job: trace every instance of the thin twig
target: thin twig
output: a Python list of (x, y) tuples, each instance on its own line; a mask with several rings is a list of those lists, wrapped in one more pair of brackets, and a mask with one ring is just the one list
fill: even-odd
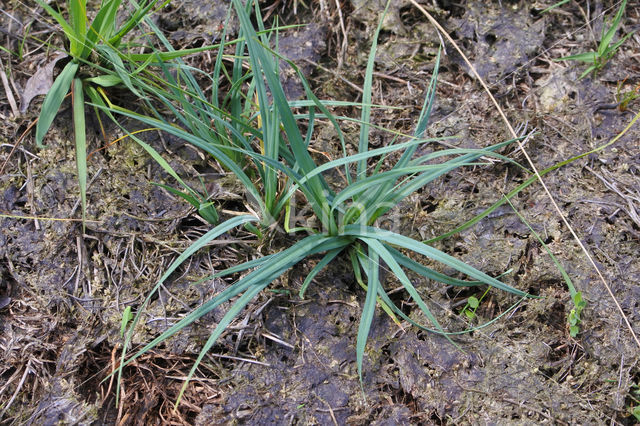
[(32, 128), (36, 125), (38, 120), (37, 119), (32, 122), (31, 122), (27, 128), (21, 135), (15, 143), (12, 148), (0, 169), (0, 175), (2, 175), (7, 164), (9, 160), (12, 155), (24, 138)]
[(343, 17), (341, 6), (339, 0), (335, 0), (336, 6), (338, 13), (341, 31), (343, 37), (340, 50), (340, 53), (338, 57), (338, 65), (336, 69), (341, 70), (343, 63), (345, 55), (346, 50), (348, 45), (348, 39)]
[(25, 370), (12, 396), (0, 414), (0, 418), (3, 418), (4, 415), (11, 406), (14, 400), (18, 394), (24, 384), (26, 378), (31, 369), (31, 364), (32, 360), (30, 358), (26, 365)]
[(338, 426), (339, 423), (338, 423), (334, 413), (334, 410), (328, 402), (318, 395), (315, 396), (328, 407), (328, 411), (332, 420), (334, 425), (337, 426)]
[[(550, 191), (541, 177), (535, 165), (521, 142), (516, 140), (526, 159), (558, 214), (586, 256), (599, 277), (620, 313), (638, 347), (640, 348), (640, 342), (627, 317), (589, 252), (572, 227), (556, 202)], [(473, 65), (457, 44), (429, 12), (414, 0), (409, 1), (424, 14), (427, 18), (449, 41), (462, 57), (491, 99), (514, 139), (518, 137), (506, 116), (484, 81), (478, 73)], [(617, 139), (631, 127), (627, 126), (624, 131), (615, 138)]]
[(14, 117), (19, 117), (20, 113), (15, 99), (12, 91), (7, 77), (4, 70), (4, 64), (0, 58), (0, 77), (5, 90), (6, 95), (12, 111)]
[(313, 61), (306, 58), (304, 58), (305, 61), (322, 70), (322, 71), (330, 73), (334, 75), (334, 76), (342, 81), (358, 92), (363, 93), (363, 90), (358, 86), (339, 74), (336, 70), (332, 70), (325, 67)]

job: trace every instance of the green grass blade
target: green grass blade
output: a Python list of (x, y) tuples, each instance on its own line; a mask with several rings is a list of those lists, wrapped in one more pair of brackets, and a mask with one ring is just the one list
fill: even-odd
[[(439, 47), (434, 68), (429, 85), (426, 92), (424, 102), (420, 114), (414, 135), (417, 138), (422, 138), (428, 124), (435, 98), (438, 73), (439, 69), (441, 52), (441, 47)], [(411, 159), (417, 147), (407, 149), (395, 167), (404, 167)]]
[[(430, 82), (425, 95), (425, 98), (414, 134), (414, 137), (418, 138), (422, 138), (428, 124), (434, 100), (440, 61), (440, 48), (437, 55), (436, 61)], [(405, 167), (411, 159), (417, 148), (417, 145), (408, 148), (403, 154), (393, 168), (397, 169)], [(390, 180), (378, 188), (374, 195), (367, 198), (371, 199), (380, 199), (382, 195), (388, 192), (394, 184), (394, 181)], [(382, 165), (382, 157), (378, 165)], [(376, 169), (374, 173), (375, 174), (379, 171)]]
[(367, 283), (368, 287), (359, 325), (356, 344), (356, 354), (358, 371), (361, 387), (363, 386), (363, 358), (367, 340), (375, 312), (376, 300), (376, 296), (380, 285), (379, 276), (379, 260), (378, 253), (374, 250), (369, 250), (368, 268), (367, 272), (368, 278)]
[(485, 284), (480, 281), (466, 281), (453, 278), (425, 266), (404, 255), (399, 251), (391, 247), (386, 247), (390, 253), (398, 263), (398, 264), (407, 268), (425, 277), (435, 281), (441, 282), (448, 285), (463, 287), (472, 287)]
[(610, 55), (613, 56), (613, 55), (622, 44), (635, 33), (635, 31), (631, 31), (633, 32), (628, 33), (617, 42), (612, 45), (609, 50), (610, 51)]
[(43, 139), (59, 110), (63, 100), (68, 92), (74, 77), (78, 68), (78, 64), (74, 62), (69, 62), (59, 74), (46, 96), (43, 102), (36, 127), (35, 141), (37, 146), (43, 148)]
[(574, 60), (578, 61), (592, 64), (596, 62), (597, 57), (597, 53), (592, 51), (588, 51), (590, 52), (585, 52), (581, 53), (560, 58), (552, 59), (555, 61), (563, 61)]
[(70, 41), (70, 52), (73, 57), (74, 49), (77, 50), (76, 46), (79, 40), (81, 40), (72, 25), (69, 24), (60, 13), (56, 11), (50, 6), (42, 0), (36, 0), (39, 6), (41, 6), (49, 15), (55, 19), (62, 28), (66, 38)]
[(76, 162), (81, 201), (83, 232), (85, 228), (86, 210), (87, 171), (87, 166), (86, 161), (87, 157), (86, 146), (87, 146), (86, 139), (85, 117), (83, 84), (81, 78), (73, 78), (73, 115), (75, 139), (76, 151)]
[[(444, 166), (440, 164), (415, 166), (389, 170), (378, 174), (373, 174), (359, 181), (353, 183), (345, 188), (335, 196), (332, 202), (332, 210), (340, 210), (344, 207), (341, 205), (350, 199), (358, 199), (357, 204), (361, 210), (369, 205), (373, 205), (377, 206), (375, 199), (377, 192), (372, 193), (371, 189), (386, 185), (391, 180), (392, 184), (395, 183), (398, 177), (405, 177), (409, 179), (417, 173), (438, 170)], [(463, 163), (463, 165), (481, 165), (478, 163)], [(350, 222), (345, 220), (346, 224)]]
[(484, 149), (451, 148), (433, 152), (429, 154), (416, 158), (407, 163), (410, 165), (419, 165), (431, 160), (445, 156), (462, 155), (472, 154), (476, 158), (482, 157), (480, 156), (492, 157), (514, 165), (520, 168), (527, 173), (531, 173), (531, 171), (513, 159), (495, 152), (495, 150), (510, 144), (518, 140), (525, 139), (523, 138), (517, 138), (494, 145)]
[(71, 26), (73, 27), (75, 34), (75, 39), (71, 39), (70, 51), (72, 56), (79, 57), (84, 49), (84, 45), (86, 37), (87, 29), (86, 0), (68, 0), (70, 19)]
[[(211, 241), (229, 230), (246, 223), (259, 221), (255, 216), (244, 215), (232, 218), (215, 227), (197, 240), (174, 261), (165, 272), (158, 282), (150, 292), (136, 314), (129, 327), (124, 343), (120, 362), (120, 366), (117, 370), (118, 378), (118, 385), (115, 399), (119, 400), (120, 385), (122, 378), (122, 368), (125, 364), (126, 354), (136, 326), (140, 319), (143, 312), (149, 303), (152, 297), (164, 282), (184, 261)], [(163, 340), (156, 339), (147, 345), (145, 351), (150, 349)], [(139, 352), (126, 362), (128, 363), (145, 352)]]
[(178, 50), (147, 53), (136, 53), (127, 55), (128, 59), (134, 62), (143, 62), (147, 61), (151, 58), (156, 58), (160, 62), (165, 62), (184, 57), (185, 56), (212, 50), (220, 48), (218, 43), (214, 45), (205, 46), (194, 48), (189, 48)]
[(128, 136), (145, 150), (158, 164), (161, 167), (183, 187), (190, 193), (193, 198), (198, 199), (199, 194), (189, 187), (175, 171), (167, 161), (150, 145), (143, 141), (135, 135), (131, 133), (120, 124), (113, 115), (112, 113), (114, 109), (107, 106), (92, 87), (88, 87), (88, 93), (94, 107), (98, 110), (102, 111), (109, 116), (113, 122), (117, 124), (120, 128), (126, 132)]
[[(248, 265), (257, 266), (257, 268), (204, 304), (190, 313), (151, 342), (146, 345), (122, 365), (126, 365), (187, 325), (209, 312), (215, 307), (244, 291), (251, 286), (268, 284), (302, 259), (316, 253), (331, 250), (348, 245), (351, 241), (346, 238), (334, 238), (321, 235), (312, 235), (298, 242), (287, 249), (272, 256), (266, 261), (256, 262), (252, 261), (244, 263), (242, 268), (234, 267), (233, 269), (247, 269)], [(257, 222), (257, 218), (245, 215), (229, 219), (202, 236), (175, 260), (151, 291), (140, 308), (130, 327), (125, 347), (128, 347), (128, 343), (141, 314), (151, 299), (153, 295), (170, 275), (188, 258), (215, 238), (233, 228), (246, 223)]]
[(569, 290), (571, 296), (574, 297), (578, 292), (572, 282), (566, 271), (562, 265), (551, 251), (547, 245), (537, 232), (533, 229), (529, 223), (519, 211), (515, 207), (509, 199), (509, 198), (504, 197), (505, 201), (510, 205), (513, 210), (522, 222), (528, 227), (530, 231), (540, 243), (550, 257), (561, 274), (566, 283)]
[(200, 206), (200, 200), (195, 196), (191, 194), (183, 192), (172, 187), (171, 186), (159, 183), (154, 183), (152, 184), (163, 188), (169, 192), (185, 200), (194, 207), (199, 208)]
[(237, 315), (245, 308), (247, 304), (257, 296), (271, 282), (265, 282), (265, 283), (251, 287), (239, 298), (233, 303), (233, 305), (220, 321), (212, 333), (203, 347), (183, 383), (176, 401), (173, 407), (177, 408), (188, 385), (205, 355), (211, 348)]
[(439, 250), (405, 236), (389, 231), (376, 228), (353, 225), (345, 226), (344, 235), (350, 235), (361, 239), (364, 238), (374, 239), (410, 250), (428, 257), (436, 261), (444, 264), (470, 277), (499, 289), (521, 296), (531, 296), (524, 292), (507, 285), (467, 264)]
[(230, 20), (232, 8), (228, 6), (227, 14), (225, 20), (225, 24), (220, 37), (221, 42), (219, 43), (219, 47), (217, 52), (216, 59), (214, 65), (212, 78), (214, 83), (211, 88), (211, 103), (217, 107), (219, 107), (219, 84), (214, 84), (221, 81), (221, 72), (223, 68), (223, 64), (224, 50), (226, 46), (225, 39), (226, 41), (228, 24)]
[(626, 7), (627, 0), (623, 0), (612, 22), (610, 27), (603, 36), (599, 44), (598, 49), (598, 56), (602, 57), (606, 53), (617, 30), (621, 21), (622, 17)]
[(336, 159), (318, 166), (314, 169), (298, 179), (297, 185), (292, 186), (285, 198), (287, 198), (293, 194), (296, 190), (303, 187), (309, 181), (315, 177), (326, 171), (364, 159), (372, 158), (382, 154), (393, 152), (418, 144), (425, 143), (430, 141), (441, 140), (439, 139), (428, 139), (422, 140), (418, 139), (403, 143), (379, 148), (362, 153), (360, 153)]
[(246, 270), (251, 269), (258, 267), (267, 262), (274, 257), (277, 253), (269, 255), (266, 255), (256, 259), (251, 260), (215, 273), (204, 277), (195, 282), (194, 284), (198, 284), (207, 280), (213, 280), (211, 279), (227, 276), (238, 272), (242, 272)]
[(198, 214), (210, 224), (214, 225), (218, 223), (219, 219), (218, 213), (215, 207), (215, 203), (211, 201), (211, 202), (202, 202), (198, 208)]
[(413, 320), (398, 308), (381, 287), (379, 290), (379, 296), (382, 301), (390, 307), (390, 309), (412, 325), (422, 330), (436, 334), (452, 336), (466, 334), (486, 327), (492, 324), (512, 311), (526, 298), (524, 296), (501, 314), (490, 320), (482, 324), (464, 330), (452, 332), (448, 330), (444, 332), (440, 330), (427, 327)]
[[(416, 303), (420, 309), (427, 318), (437, 329), (442, 334), (446, 336), (449, 341), (457, 347), (459, 347), (448, 336), (438, 321), (432, 313), (415, 288), (402, 269), (388, 251), (384, 245), (375, 239), (361, 238), (361, 240), (367, 244), (369, 248), (369, 252), (375, 252), (382, 258), (393, 273), (399, 280), (405, 289)], [(386, 292), (378, 292), (382, 294)]]
[(110, 62), (113, 69), (122, 82), (133, 94), (139, 98), (143, 98), (143, 96), (137, 91), (132, 82), (129, 71), (127, 70), (123, 61), (118, 52), (108, 45), (101, 45), (96, 47), (97, 52), (103, 57)]
[(318, 251), (330, 250), (345, 245), (345, 240), (316, 235), (308, 237), (274, 256), (270, 262), (265, 262), (258, 268), (192, 312), (148, 344), (127, 361), (122, 363), (118, 373), (120, 374), (122, 367), (126, 365), (175, 333), (203, 316), (222, 303), (229, 300), (239, 294), (245, 292), (233, 305), (218, 325), (203, 348), (190, 373), (178, 399), (177, 404), (189, 381), (205, 353), (210, 349), (223, 331), (245, 306), (250, 301), (276, 278), (302, 259)]
[[(204, 140), (182, 129), (160, 120), (138, 114), (124, 108), (111, 105), (107, 111), (114, 112), (132, 118), (136, 119), (151, 126), (156, 127), (188, 142), (204, 150), (213, 156), (225, 167), (235, 174), (241, 182), (246, 190), (251, 194), (259, 205), (261, 210), (265, 209), (264, 202), (260, 193), (256, 188), (251, 180), (239, 165), (222, 152), (220, 148), (206, 140)], [(143, 142), (131, 135), (138, 143)], [(229, 124), (223, 122), (224, 126)], [(142, 146), (146, 149), (146, 144)], [(154, 151), (147, 151), (151, 153)]]
[(122, 79), (118, 76), (114, 74), (105, 74), (99, 76), (87, 78), (84, 81), (88, 83), (94, 84), (98, 86), (104, 87), (106, 88), (115, 86), (122, 83)]
[[(447, 173), (453, 170), (477, 159), (483, 155), (479, 150), (470, 150), (469, 153), (465, 154), (443, 163), (441, 168), (425, 172), (413, 179), (405, 181), (390, 190), (385, 194), (380, 194), (381, 198), (369, 203), (362, 217), (370, 224), (374, 222), (377, 218), (384, 214), (407, 197), (430, 182)], [(488, 147), (480, 151), (492, 151), (513, 142), (513, 140), (511, 140)]]
[(580, 317), (582, 310), (586, 307), (586, 303), (582, 298), (581, 292), (578, 292), (566, 271), (560, 262), (552, 252), (544, 241), (536, 231), (531, 226), (515, 207), (508, 198), (504, 197), (519, 218), (525, 224), (540, 243), (550, 257), (561, 274), (568, 288), (572, 300), (574, 304), (574, 308), (570, 312), (568, 316), (568, 323), (571, 337), (576, 337), (580, 330), (579, 325), (581, 321)]
[[(242, 30), (245, 35), (249, 52), (249, 58), (255, 75), (259, 70), (265, 78), (273, 98), (273, 106), (279, 110), (282, 125), (292, 151), (304, 175), (317, 167), (308, 151), (284, 93), (283, 89), (279, 80), (279, 70), (265, 48), (258, 41), (258, 37), (252, 25), (249, 17), (240, 0), (233, 0)], [(317, 216), (321, 218), (329, 219), (328, 209), (325, 198), (325, 190), (329, 187), (321, 176), (316, 176), (309, 182), (309, 187), (312, 197), (311, 203), (316, 205), (316, 208), (325, 210)], [(255, 80), (262, 108), (269, 104), (262, 78), (256, 76)], [(278, 125), (278, 123), (263, 122), (263, 126), (272, 125)], [(335, 224), (330, 222), (330, 228), (335, 230)]]
[(309, 108), (309, 114), (307, 131), (305, 139), (305, 145), (309, 146), (313, 137), (313, 133), (315, 124), (315, 105)]
[(601, 66), (599, 65), (590, 65), (579, 77), (579, 79), (581, 79), (585, 77), (592, 72), (595, 72), (600, 69)]
[(117, 12), (121, 3), (121, 0), (107, 0), (102, 4), (88, 30), (84, 49), (81, 55), (82, 58), (88, 58), (98, 39), (107, 39), (111, 36), (116, 24)]
[[(358, 149), (358, 153), (363, 153), (368, 151), (369, 133), (371, 109), (371, 98), (373, 74), (379, 34), (382, 29), (383, 22), (392, 0), (388, 0), (380, 18), (372, 40), (372, 44), (368, 58), (363, 87), (362, 107), (361, 116), (361, 124)], [(357, 181), (366, 177), (366, 172), (367, 164), (366, 160), (362, 160), (357, 163)]]
[[(369, 205), (377, 206), (380, 200), (388, 197), (397, 195), (403, 184), (410, 182), (410, 179), (417, 174), (425, 172), (436, 173), (445, 167), (445, 171), (451, 170), (447, 164), (418, 165), (424, 162), (443, 156), (459, 154), (468, 154), (472, 152), (478, 156), (489, 156), (501, 159), (508, 162), (517, 163), (513, 160), (501, 155), (485, 150), (450, 149), (446, 150), (438, 151), (410, 162), (411, 165), (403, 168), (394, 167), (390, 170), (384, 172), (373, 174), (362, 180), (349, 185), (334, 197), (332, 205), (332, 209), (340, 208), (342, 203), (351, 198), (357, 198), (361, 205)], [(468, 162), (456, 163), (456, 167), (475, 165), (480, 165), (480, 163)], [(386, 187), (386, 192), (378, 191), (371, 193), (371, 188)], [(397, 178), (403, 176), (407, 177), (404, 181), (395, 186)], [(358, 198), (359, 194), (366, 191), (370, 192), (363, 198)]]
[[(280, 115), (277, 107), (270, 110), (261, 107), (261, 116), (268, 117), (269, 126), (265, 126), (265, 121), (263, 121), (263, 138), (264, 154), (266, 157), (276, 161), (279, 160), (280, 136), (280, 127), (279, 129)], [(265, 196), (265, 202), (267, 209), (271, 214), (275, 214), (274, 209), (277, 199), (278, 186), (280, 184), (276, 170), (271, 167), (265, 167), (262, 172), (263, 178), (263, 184)], [(263, 112), (267, 112), (267, 114), (262, 114)]]
[[(473, 218), (452, 230), (439, 236), (423, 241), (426, 245), (449, 237), (455, 234), (463, 231), (474, 225), (482, 219), (490, 214), (506, 202), (505, 197), (509, 199), (533, 183), (537, 181), (537, 176), (532, 176), (519, 185), (484, 211)], [(640, 114), (636, 114), (623, 132), (619, 134), (608, 142), (597, 147), (591, 150), (565, 160), (538, 172), (541, 177), (559, 168), (585, 157), (603, 150), (611, 145), (615, 142), (640, 118)]]
[(188, 186), (175, 171), (167, 161), (151, 146), (140, 139), (135, 135), (127, 132), (129, 137), (133, 140), (145, 150), (163, 169), (166, 172), (171, 176), (182, 186), (188, 191), (190, 192), (192, 196), (197, 197), (197, 193)]
[(120, 366), (117, 371), (120, 380), (122, 368), (188, 325), (192, 323), (218, 306), (252, 287), (261, 287), (262, 289), (302, 259), (316, 253), (345, 246), (350, 243), (348, 239), (340, 238), (333, 238), (320, 235), (312, 235), (302, 240), (285, 250), (271, 257), (268, 262), (263, 262), (253, 271), (190, 313), (146, 345), (125, 361), (126, 351), (136, 325), (139, 321), (140, 316), (159, 287), (180, 264), (210, 241), (228, 230), (243, 223), (250, 221), (257, 221), (257, 218), (250, 216), (244, 216), (231, 219), (213, 229), (199, 239), (175, 260), (146, 298), (132, 322), (126, 338)]
[[(145, 18), (151, 9), (159, 0), (151, 0), (146, 6), (142, 7), (138, 6), (134, 1), (130, 2), (135, 5), (137, 8), (134, 14), (126, 21), (118, 32), (114, 36), (109, 39), (107, 44), (113, 46), (117, 47), (123, 37), (131, 31), (141, 20)], [(165, 0), (163, 4), (167, 4), (170, 0)]]
[[(405, 198), (434, 180), (447, 173), (473, 160), (470, 158), (459, 157), (459, 159), (453, 160), (443, 164), (438, 168), (424, 172), (412, 179), (406, 179), (384, 194), (379, 194), (382, 196), (375, 200), (366, 200), (365, 209), (360, 216), (360, 221), (368, 225), (373, 223), (378, 218), (400, 203)], [(464, 159), (468, 161), (461, 161)]]
[(571, 0), (562, 0), (548, 7), (541, 11), (541, 15), (542, 14), (546, 13), (564, 4), (568, 3)]
[(403, 149), (430, 142), (442, 140), (451, 138), (435, 138), (431, 139), (417, 139), (402, 143), (386, 146), (336, 159), (318, 166), (305, 174), (301, 180), (304, 183), (326, 171), (348, 164), (366, 160), (377, 156), (402, 150)]
[[(361, 268), (367, 273), (369, 266), (369, 259), (362, 250), (361, 243), (357, 241), (349, 248), (349, 254), (352, 265), (355, 278), (358, 285), (367, 291), (368, 287), (362, 279)], [(393, 311), (381, 297), (377, 297), (377, 301), (383, 310), (397, 325), (401, 326), (400, 322), (397, 318)], [(382, 285), (377, 288), (383, 292)]]
[(308, 287), (311, 282), (320, 271), (327, 265), (339, 254), (343, 251), (343, 248), (337, 248), (327, 252), (323, 258), (314, 266), (305, 279), (303, 283), (299, 292), (299, 297), (302, 299)]

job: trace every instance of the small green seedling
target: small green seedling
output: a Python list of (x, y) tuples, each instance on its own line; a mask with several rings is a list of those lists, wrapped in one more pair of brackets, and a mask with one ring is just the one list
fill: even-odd
[(76, 151), (76, 162), (81, 198), (83, 224), (85, 219), (87, 174), (86, 161), (86, 135), (84, 109), (85, 93), (100, 104), (100, 98), (95, 94), (95, 89), (89, 90), (85, 87), (85, 81), (78, 76), (80, 65), (88, 62), (92, 53), (97, 53), (111, 62), (115, 74), (93, 77), (93, 84), (107, 86), (122, 83), (127, 84), (135, 92), (120, 55), (116, 53), (122, 37), (132, 30), (158, 0), (153, 0), (143, 8), (139, 8), (134, 14), (120, 29), (116, 28), (117, 11), (122, 0), (109, 0), (104, 3), (91, 23), (87, 15), (86, 0), (71, 0), (67, 2), (69, 17), (68, 21), (57, 11), (42, 0), (35, 0), (60, 25), (69, 44), (68, 52), (71, 59), (57, 77), (44, 100), (36, 128), (35, 140), (38, 147), (42, 148), (44, 138), (70, 89), (72, 96)]
[(572, 293), (572, 299), (574, 303), (574, 308), (570, 312), (568, 318), (569, 328), (571, 337), (576, 337), (580, 331), (579, 324), (581, 320), (580, 316), (582, 311), (586, 305), (586, 302), (582, 298), (581, 292)]
[(633, 89), (625, 91), (622, 90), (624, 83), (626, 79), (618, 83), (617, 88), (616, 96), (616, 100), (618, 104), (618, 109), (621, 111), (625, 111), (628, 107), (629, 104), (640, 96), (640, 84)]
[(474, 296), (470, 296), (467, 301), (467, 303), (462, 310), (461, 313), (464, 313), (468, 319), (473, 320), (476, 316), (476, 311), (482, 301), (488, 293), (490, 288), (490, 286), (482, 295), (479, 299)]
[(467, 304), (463, 310), (465, 314), (469, 319), (473, 319), (475, 316), (475, 312), (478, 307), (479, 307), (480, 301), (474, 296), (472, 296), (468, 298), (468, 300)]
[(618, 41), (612, 44), (613, 38), (620, 24), (626, 5), (627, 1), (623, 0), (620, 7), (609, 28), (605, 31), (605, 27), (603, 27), (603, 33), (597, 51), (590, 51), (555, 59), (555, 61), (562, 61), (573, 60), (590, 64), (590, 65), (580, 76), (581, 79), (592, 72), (595, 74), (603, 68), (606, 64), (614, 55), (617, 50), (634, 32), (629, 33)]

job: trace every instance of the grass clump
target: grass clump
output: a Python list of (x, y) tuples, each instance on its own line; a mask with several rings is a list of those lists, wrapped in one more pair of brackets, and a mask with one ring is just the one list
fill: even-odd
[[(142, 47), (137, 43), (125, 43), (125, 37), (137, 28), (139, 23), (157, 8), (164, 6), (169, 1), (145, 0), (140, 4), (131, 1), (133, 11), (127, 19), (121, 19), (118, 14), (123, 0), (104, 0), (94, 18), (90, 20), (87, 8), (86, 0), (67, 0), (68, 20), (61, 13), (42, 0), (35, 0), (60, 26), (65, 36), (70, 60), (58, 75), (43, 102), (35, 131), (35, 140), (38, 147), (42, 149), (44, 139), (67, 94), (71, 92), (78, 181), (81, 194), (82, 216), (84, 224), (86, 208), (87, 164), (87, 144), (85, 118), (85, 94), (96, 107), (106, 107), (100, 94), (104, 94), (104, 89), (116, 86), (124, 86), (138, 97), (142, 96), (135, 87), (138, 79), (150, 62), (152, 56), (157, 58), (158, 54), (143, 53), (129, 54), (130, 47)], [(178, 57), (211, 48), (189, 49), (159, 54), (166, 59)]]
[[(434, 99), (439, 57), (412, 137), (395, 134), (388, 145), (373, 150), (370, 146), (372, 83), (377, 40), (382, 22), (377, 27), (367, 65), (361, 102), (360, 131), (356, 154), (349, 155), (338, 123), (345, 118), (332, 115), (328, 108), (338, 102), (325, 103), (316, 98), (295, 65), (291, 64), (302, 78), (308, 100), (288, 102), (279, 79), (279, 62), (285, 60), (269, 47), (278, 38), (276, 33), (252, 26), (251, 9), (256, 15), (255, 21), (262, 25), (258, 3), (233, 0), (232, 4), (241, 24), (231, 74), (222, 68), (221, 47), (214, 76), (224, 75), (232, 85), (226, 103), (219, 103), (217, 94), (208, 100), (188, 74), (182, 74), (186, 79), (169, 79), (171, 72), (166, 73), (169, 86), (145, 85), (140, 89), (159, 100), (171, 113), (176, 123), (170, 123), (159, 113), (152, 117), (113, 105), (109, 111), (131, 117), (179, 137), (210, 154), (242, 183), (252, 203), (252, 214), (236, 216), (221, 223), (201, 237), (174, 261), (148, 295), (128, 327), (118, 376), (126, 365), (223, 303), (231, 301), (232, 305), (205, 343), (180, 392), (178, 402), (202, 359), (233, 320), (256, 296), (291, 267), (315, 255), (321, 255), (321, 259), (308, 274), (299, 291), (301, 298), (318, 273), (340, 255), (350, 261), (357, 279), (366, 292), (356, 340), (357, 369), (362, 381), (364, 353), (376, 306), (421, 328), (447, 335), (408, 276), (408, 272), (448, 285), (468, 287), (486, 285), (521, 296), (526, 294), (429, 245), (376, 225), (380, 219), (411, 194), (443, 175), (459, 167), (481, 164), (483, 155), (512, 161), (495, 152), (513, 141), (495, 144), (485, 149), (440, 149), (424, 155), (417, 148), (437, 144), (441, 139), (424, 138)], [(289, 234), (290, 245), (278, 252), (224, 270), (214, 275), (219, 277), (241, 272), (248, 273), (173, 325), (130, 357), (126, 356), (137, 323), (156, 291), (184, 261), (214, 239), (235, 228), (245, 226), (263, 238), (280, 223)], [(317, 164), (310, 152), (314, 123), (320, 116), (332, 123), (341, 142), (343, 154), (339, 159)], [(380, 268), (386, 265), (432, 326), (426, 327), (409, 318), (389, 297), (381, 279)], [(288, 222), (295, 194), (302, 194), (311, 213), (304, 226), (290, 228)], [(446, 275), (412, 260), (410, 253), (427, 257), (470, 279), (464, 280)], [(344, 174), (345, 184), (337, 187), (326, 180), (325, 172), (339, 170)], [(191, 71), (185, 66), (158, 63), (167, 70)]]

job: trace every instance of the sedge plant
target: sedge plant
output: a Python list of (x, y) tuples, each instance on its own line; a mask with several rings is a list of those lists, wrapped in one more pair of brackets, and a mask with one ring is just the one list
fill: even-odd
[[(302, 298), (314, 279), (329, 263), (340, 257), (351, 262), (356, 278), (366, 290), (356, 341), (356, 356), (358, 373), (362, 384), (365, 348), (377, 304), (389, 313), (421, 328), (448, 336), (409, 277), (413, 274), (448, 285), (468, 287), (485, 285), (524, 297), (528, 295), (433, 247), (404, 235), (375, 225), (407, 197), (441, 176), (460, 167), (481, 164), (482, 157), (489, 156), (511, 161), (496, 151), (514, 141), (502, 142), (483, 149), (434, 149), (426, 154), (418, 148), (434, 147), (441, 139), (424, 138), (434, 99), (439, 55), (413, 136), (403, 139), (396, 137), (388, 145), (373, 149), (368, 145), (371, 124), (373, 71), (378, 36), (382, 23), (381, 19), (374, 36), (365, 74), (359, 123), (361, 130), (355, 154), (347, 155), (346, 141), (341, 137), (343, 157), (319, 164), (311, 155), (309, 146), (313, 134), (314, 120), (320, 116), (332, 122), (340, 136), (338, 118), (332, 115), (325, 104), (314, 96), (299, 70), (292, 64), (303, 80), (308, 100), (295, 103), (287, 100), (278, 75), (280, 57), (270, 47), (268, 34), (253, 27), (250, 14), (252, 6), (257, 16), (255, 21), (260, 23), (258, 3), (233, 0), (232, 4), (239, 20), (243, 48), (234, 55), (242, 59), (251, 71), (243, 83), (249, 87), (250, 96), (245, 96), (245, 102), (253, 101), (255, 114), (243, 117), (218, 109), (212, 101), (207, 101), (206, 123), (218, 129), (218, 136), (213, 138), (206, 132), (196, 132), (187, 122), (201, 116), (203, 110), (188, 112), (185, 104), (175, 105), (168, 96), (159, 100), (175, 114), (176, 124), (111, 105), (109, 111), (133, 118), (181, 138), (208, 153), (227, 170), (235, 175), (252, 201), (252, 213), (232, 217), (216, 226), (197, 240), (173, 262), (153, 288), (128, 325), (117, 375), (120, 383), (123, 367), (223, 303), (230, 302), (230, 307), (204, 344), (179, 394), (177, 404), (203, 358), (230, 324), (247, 305), (291, 267), (317, 255), (322, 256), (303, 281), (299, 293)], [(291, 243), (281, 251), (231, 267), (218, 273), (214, 277), (229, 276), (242, 271), (245, 275), (174, 324), (131, 356), (127, 357), (133, 334), (154, 294), (181, 264), (213, 240), (234, 229), (249, 224), (255, 229), (264, 231), (283, 222)], [(389, 269), (430, 324), (427, 328), (408, 316), (389, 297), (380, 273), (382, 265)], [(289, 228), (286, 219), (295, 194), (302, 194), (311, 216), (305, 226)], [(411, 253), (428, 258), (458, 272), (461, 278), (446, 275), (413, 259)], [(325, 179), (325, 172), (340, 169), (344, 174), (346, 183), (338, 188)], [(295, 113), (291, 106), (307, 108), (307, 114)], [(229, 152), (237, 153), (243, 160), (238, 162)], [(200, 98), (194, 105), (204, 108)]]
[[(246, 185), (256, 173), (270, 174), (272, 167), (261, 167), (262, 162), (254, 160), (256, 168), (245, 168), (252, 159), (235, 148), (252, 149), (243, 133), (252, 133), (254, 138), (261, 141), (260, 124), (263, 116), (254, 112), (260, 110), (251, 71), (246, 69), (243, 53), (247, 45), (242, 36), (225, 43), (227, 27), (223, 29), (219, 44), (201, 48), (218, 50), (213, 72), (208, 74), (187, 65), (178, 57), (167, 39), (153, 22), (145, 19), (146, 24), (167, 51), (153, 55), (145, 62), (146, 68), (135, 81), (138, 90), (149, 95), (140, 98), (158, 120), (163, 121), (166, 113), (157, 109), (158, 102), (166, 108), (177, 124), (209, 145), (218, 147), (228, 161), (221, 161), (222, 166), (242, 179)], [(182, 185), (182, 191), (165, 184), (157, 184), (195, 207), (201, 217), (211, 224), (217, 223), (218, 215), (214, 203), (209, 198), (190, 187), (163, 163), (164, 169)], [(261, 23), (259, 34), (263, 42), (269, 43), (269, 36), (274, 30), (265, 30)], [(127, 134), (150, 152), (151, 148), (132, 133)], [(211, 95), (207, 96), (201, 87), (204, 79), (211, 88)], [(219, 95), (223, 79), (228, 87), (223, 97)], [(234, 48), (235, 54), (230, 56), (224, 53), (226, 48)], [(221, 123), (221, 119), (227, 121), (226, 125), (231, 126), (233, 131), (229, 131)], [(223, 60), (231, 62), (231, 71), (223, 65)], [(273, 211), (275, 207), (267, 202), (266, 210)], [(161, 73), (148, 72), (154, 65)], [(296, 26), (283, 26), (276, 30), (290, 29)], [(107, 97), (103, 95), (103, 101), (114, 106)], [(249, 223), (245, 225), (255, 231), (260, 231)], [(106, 113), (115, 120), (110, 110), (106, 109)], [(249, 87), (248, 91), (241, 90), (246, 83)], [(166, 62), (166, 58), (173, 58), (176, 62)], [(261, 151), (264, 155), (264, 144), (261, 142)], [(233, 10), (229, 8), (227, 20)], [(158, 153), (151, 152), (155, 159)]]
[[(158, 7), (165, 5), (170, 0), (165, 0), (158, 6), (159, 0), (144, 0), (140, 5), (133, 1), (129, 3), (134, 9), (128, 18), (122, 20), (118, 14), (123, 0), (103, 0), (94, 18), (90, 20), (86, 0), (67, 0), (68, 20), (61, 13), (42, 0), (35, 1), (59, 24), (67, 41), (69, 61), (58, 75), (43, 102), (35, 131), (35, 142), (39, 148), (44, 147), (43, 141), (67, 94), (71, 92), (78, 181), (80, 190), (83, 224), (86, 212), (87, 158), (87, 143), (85, 117), (85, 94), (94, 105), (105, 107), (100, 91), (113, 86), (124, 86), (134, 94), (141, 97), (135, 87), (135, 79), (146, 67), (153, 56), (149, 53), (129, 54), (129, 47), (142, 47), (124, 42), (125, 37), (137, 28), (138, 24)], [(165, 59), (175, 58), (213, 48), (205, 47), (170, 52), (154, 53), (153, 58), (160, 54)]]

